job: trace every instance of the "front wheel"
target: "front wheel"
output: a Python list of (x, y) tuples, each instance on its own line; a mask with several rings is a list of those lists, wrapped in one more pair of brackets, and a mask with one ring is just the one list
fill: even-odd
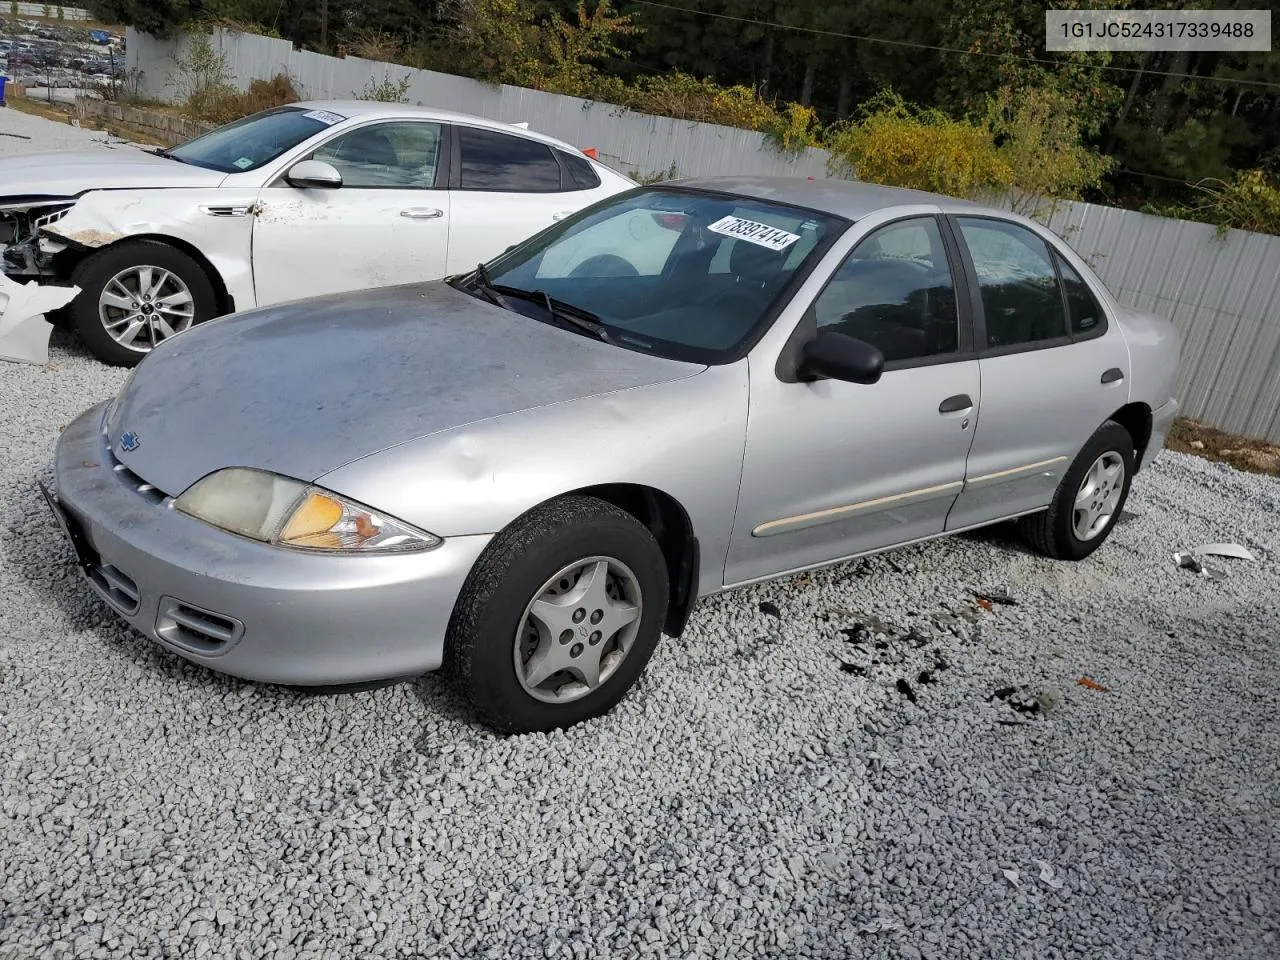
[(167, 244), (148, 240), (134, 240), (116, 244), (90, 256), (77, 267), (71, 280), (81, 289), (71, 307), (73, 325), (92, 354), (107, 364), (132, 367), (164, 340), (217, 315), (217, 297), (212, 283), (202, 267), (189, 255)]
[(558, 498), (529, 511), (492, 540), (469, 575), (455, 607), (446, 639), (446, 666), (481, 721), (504, 733), (545, 731), (568, 726), (607, 712), (626, 695), (645, 667), (659, 639), (668, 604), (668, 575), (662, 552), (652, 533), (629, 513), (596, 498), (575, 495)]
[(1118, 519), (1127, 500), (1134, 471), (1135, 453), (1131, 436), (1123, 426), (1108, 420), (1087, 441), (1063, 477), (1047, 510), (1021, 519), (1021, 531), (1032, 547), (1044, 555), (1061, 560), (1079, 560), (1088, 556), (1105, 541)]

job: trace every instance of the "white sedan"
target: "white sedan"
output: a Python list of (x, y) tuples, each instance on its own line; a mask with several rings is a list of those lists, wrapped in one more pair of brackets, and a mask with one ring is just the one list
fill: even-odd
[(171, 149), (36, 153), (0, 158), (0, 357), (43, 362), (49, 329), (40, 316), (69, 302), (68, 316), (92, 353), (106, 363), (132, 366), (162, 340), (218, 315), (310, 296), (433, 279), (469, 269), (588, 205), (636, 184), (570, 145), (517, 126), (466, 115), (396, 104), (337, 101), (299, 103), (258, 113)]

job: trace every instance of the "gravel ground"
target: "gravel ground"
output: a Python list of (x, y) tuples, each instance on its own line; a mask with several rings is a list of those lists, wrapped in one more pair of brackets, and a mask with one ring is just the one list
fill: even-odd
[[(1129, 518), (1091, 560), (1059, 565), (1026, 553), (1004, 528), (963, 536), (704, 601), (682, 639), (663, 643), (635, 692), (610, 716), (552, 735), (500, 738), (474, 726), (437, 678), (364, 693), (323, 698), (237, 681), (186, 664), (121, 625), (80, 579), (32, 481), (46, 475), (59, 426), (118, 387), (125, 373), (96, 364), (70, 335), (55, 334), (49, 367), (0, 367), (0, 814), (0, 957), (516, 957), (1273, 958), (1280, 954), (1280, 671), (1273, 645), (1280, 549), (1280, 482), (1170, 452), (1137, 478)], [(1227, 579), (1215, 583), (1173, 566), (1173, 549), (1223, 539), (1248, 544), (1259, 562), (1221, 560)], [(1009, 591), (1018, 605), (979, 606), (971, 591)], [(1108, 690), (1078, 685), (1085, 674)]]
[(0, 155), (16, 153), (51, 150), (78, 150), (87, 147), (99, 147), (105, 149), (110, 145), (117, 148), (125, 142), (104, 132), (74, 127), (67, 123), (59, 123), (40, 117), (22, 113), (10, 107), (0, 109)]

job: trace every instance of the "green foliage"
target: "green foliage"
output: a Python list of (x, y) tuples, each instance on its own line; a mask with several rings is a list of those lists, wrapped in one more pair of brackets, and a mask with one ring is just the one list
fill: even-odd
[(940, 110), (913, 106), (889, 90), (867, 101), (854, 120), (832, 130), (827, 145), (831, 153), (828, 172), (840, 176), (853, 176), (866, 181), (963, 197), (975, 196), (985, 190), (1006, 188), (1012, 180), (1012, 172), (999, 155), (990, 128), (952, 118)]
[(1232, 228), (1280, 236), (1280, 186), (1260, 169), (1238, 172), (1228, 181), (1207, 178), (1192, 185), (1204, 199), (1200, 203), (1188, 205), (1184, 211), (1188, 218), (1202, 220), (1218, 225), (1220, 229)]
[(271, 80), (253, 80), (245, 92), (239, 91), (233, 83), (224, 55), (215, 49), (209, 33), (197, 31), (188, 35), (186, 44), (173, 58), (173, 71), (169, 77), (169, 83), (177, 93), (184, 115), (199, 121), (216, 124), (223, 124), (259, 111), (298, 101), (300, 96), (291, 79), (286, 74), (278, 74)]
[(158, 36), (169, 36), (178, 28), (201, 17), (205, 13), (203, 0), (87, 0), (86, 5), (94, 19), (102, 23), (131, 25), (142, 31)]
[(224, 55), (214, 48), (210, 34), (202, 31), (189, 33), (184, 44), (172, 58), (173, 69), (168, 78), (186, 115), (198, 120), (219, 123), (224, 121), (222, 114), (224, 105), (234, 99), (237, 93)]
[(632, 170), (627, 174), (631, 179), (642, 185), (648, 185), (678, 178), (677, 166), (673, 163), (668, 170), (647, 174), (643, 174), (637, 170)]
[(828, 172), (864, 180), (966, 198), (997, 192), (1011, 194), (1015, 210), (1034, 214), (1045, 199), (1077, 199), (1085, 189), (1098, 186), (1111, 161), (1082, 144), (1075, 122), (1062, 109), (1061, 94), (1047, 90), (1014, 91), (1005, 87), (989, 100), (983, 117), (956, 119), (937, 109), (913, 106), (889, 90), (865, 102), (857, 118), (832, 130), (827, 145), (832, 153)]
[(408, 76), (396, 81), (391, 80), (389, 76), (384, 76), (383, 80), (376, 83), (370, 78), (357, 98), (362, 100), (392, 103), (404, 103), (408, 101), (407, 93), (412, 81)]
[(1085, 190), (1098, 187), (1114, 162), (1082, 143), (1078, 120), (1070, 108), (1069, 95), (1053, 88), (1015, 90), (1005, 87), (989, 100), (986, 125), (998, 146), (996, 153), (1010, 171), (1008, 187), (1011, 191), (1014, 211), (1036, 216), (1044, 199), (1080, 199)]
[(491, 82), (517, 85), (577, 96), (586, 95), (600, 79), (599, 64), (613, 57), (623, 56), (621, 40), (637, 31), (629, 16), (617, 13), (610, 0), (598, 0), (590, 11), (582, 0), (578, 1), (572, 20), (555, 11), (543, 16), (534, 0), (449, 0), (456, 53), (472, 75)]

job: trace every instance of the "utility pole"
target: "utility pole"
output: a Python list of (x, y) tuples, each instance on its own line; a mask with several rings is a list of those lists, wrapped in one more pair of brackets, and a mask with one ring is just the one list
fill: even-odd
[(329, 0), (321, 0), (320, 42), (320, 47), (322, 52), (327, 52), (328, 11), (329, 5)]

